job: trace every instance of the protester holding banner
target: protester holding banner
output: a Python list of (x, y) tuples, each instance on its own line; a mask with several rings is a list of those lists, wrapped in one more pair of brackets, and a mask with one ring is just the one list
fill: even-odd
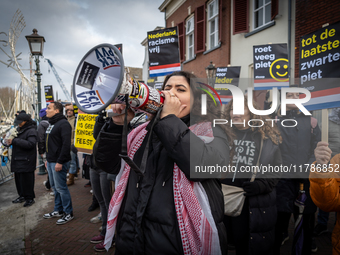
[[(312, 247), (312, 235), (314, 226), (316, 207), (311, 198), (309, 192), (309, 188), (310, 184), (308, 178), (308, 173), (309, 169), (305, 168), (307, 164), (311, 164), (315, 161), (314, 150), (317, 144), (321, 139), (321, 132), (317, 124), (317, 120), (300, 112), (295, 104), (286, 104), (287, 111), (285, 116), (281, 115), (281, 109), (278, 110), (277, 123), (280, 130), (283, 142), (280, 146), (282, 156), (283, 166), (304, 167), (288, 178), (284, 176), (277, 184), (277, 202), (278, 216), (275, 233), (275, 254), (279, 254), (280, 247), (283, 240), (289, 239), (287, 231), (292, 212), (296, 221), (299, 214), (298, 207), (294, 204), (299, 194), (300, 184), (303, 184), (303, 189), (307, 197), (304, 203), (303, 222), (302, 226), (304, 235), (303, 241), (302, 254), (310, 254)], [(286, 93), (286, 99), (299, 99), (299, 93)], [(297, 122), (295, 128), (293, 124)], [(286, 127), (291, 125), (294, 127)]]
[(28, 207), (35, 203), (34, 182), (35, 181), (34, 172), (36, 168), (37, 150), (36, 151), (37, 135), (37, 127), (36, 122), (32, 120), (30, 115), (25, 113), (20, 113), (16, 118), (18, 125), (18, 132), (15, 138), (6, 140), (7, 146), (12, 145), (13, 147), (12, 151), (11, 170), (14, 174), (16, 187), (19, 197), (11, 202), (16, 203), (20, 203), (25, 202), (24, 207)]
[[(107, 250), (111, 247), (112, 239), (116, 231), (116, 254), (134, 254), (138, 253), (149, 254), (226, 254), (226, 232), (223, 223), (224, 208), (221, 187), (217, 179), (190, 179), (190, 166), (211, 164), (228, 165), (229, 161), (229, 148), (227, 134), (219, 128), (213, 128), (209, 118), (217, 118), (212, 100), (207, 104), (212, 113), (201, 118), (201, 111), (200, 92), (195, 82), (195, 77), (192, 73), (182, 72), (173, 73), (165, 78), (163, 89), (165, 103), (160, 115), (132, 130), (128, 137), (128, 154), (140, 169), (145, 169), (144, 176), (134, 168), (130, 170), (130, 166), (122, 161), (119, 155), (121, 151), (124, 115), (113, 117), (108, 128), (115, 134), (111, 147), (115, 149), (115, 153), (110, 153), (111, 163), (119, 181), (110, 204), (107, 231), (105, 238), (105, 246)], [(125, 105), (113, 105), (113, 111), (120, 114)], [(128, 109), (128, 123), (134, 117), (134, 113)], [(148, 151), (147, 161), (142, 160), (144, 150)], [(195, 122), (190, 126), (190, 120)]]
[[(332, 157), (340, 153), (340, 108), (332, 108), (334, 109), (330, 109), (328, 125), (328, 141), (329, 147), (332, 151)], [(318, 236), (326, 232), (327, 232), (327, 226), (329, 218), (329, 214), (330, 213), (322, 211), (323, 210), (319, 208), (317, 218), (317, 223), (314, 229), (313, 235)], [(322, 129), (322, 125), (320, 125), (321, 131)]]
[[(271, 127), (270, 123), (265, 121), (269, 116), (259, 116), (250, 112), (247, 103), (247, 97), (245, 97), (245, 108), (244, 115), (234, 114), (233, 107), (233, 99), (229, 102), (226, 108), (225, 119), (233, 123), (233, 128), (235, 135), (234, 146), (235, 144), (235, 152), (233, 161), (233, 165), (236, 166), (236, 170), (232, 175), (221, 181), (224, 184), (244, 188), (246, 198), (240, 215), (235, 217), (225, 216), (224, 220), (228, 235), (228, 243), (235, 245), (236, 250), (236, 254), (272, 254), (274, 246), (274, 229), (276, 221), (276, 194), (275, 187), (280, 176), (280, 173), (266, 173), (258, 171), (254, 181), (250, 181), (253, 174), (251, 171), (240, 171), (255, 166), (272, 166), (270, 167), (280, 166), (282, 162), (279, 147), (281, 137), (276, 127)], [(261, 126), (259, 119), (265, 124)], [(255, 109), (258, 106), (254, 105)], [(252, 127), (248, 125), (251, 123)]]
[[(338, 213), (340, 212), (340, 175), (338, 171), (340, 163), (340, 154), (335, 155), (331, 160), (332, 150), (328, 147), (328, 143), (324, 142), (319, 142), (315, 150), (315, 154), (316, 162), (314, 162), (313, 166), (316, 171), (312, 171), (309, 176), (310, 178), (310, 193), (312, 198), (314, 202), (318, 207), (326, 212), (332, 212), (334, 211)], [(332, 239), (333, 250), (333, 254), (340, 254), (340, 217), (337, 217), (337, 221), (335, 226), (333, 230)]]

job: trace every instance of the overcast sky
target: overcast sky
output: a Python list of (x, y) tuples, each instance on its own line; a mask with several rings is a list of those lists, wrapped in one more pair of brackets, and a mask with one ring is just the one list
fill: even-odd
[[(73, 79), (73, 75), (82, 57), (93, 47), (102, 43), (123, 44), (123, 58), (126, 66), (137, 67), (141, 68), (144, 61), (144, 47), (140, 44), (146, 37), (148, 31), (152, 31), (157, 26), (164, 26), (164, 14), (157, 10), (164, 0), (1, 0), (0, 7), (0, 32), (8, 33), (12, 19), (18, 8), (23, 15), (26, 25), (19, 38), (16, 45), (16, 54), (21, 53), (19, 62), (25, 74), (29, 79), (29, 58), (30, 50), (25, 36), (32, 34), (33, 27), (38, 30), (38, 34), (45, 37), (44, 57), (51, 60), (65, 85), (70, 90)], [(20, 76), (17, 72), (0, 62), (0, 87), (14, 87), (16, 83), (20, 84)], [(59, 98), (66, 99), (52, 71), (48, 72), (48, 64), (42, 57), (40, 62), (42, 77), (42, 86), (52, 84), (59, 92)], [(8, 57), (0, 50), (0, 60), (7, 62)], [(5, 47), (0, 41), (1, 48), (11, 55), (9, 46)], [(0, 40), (9, 40), (5, 34), (0, 34)], [(42, 101), (46, 100), (42, 91)]]

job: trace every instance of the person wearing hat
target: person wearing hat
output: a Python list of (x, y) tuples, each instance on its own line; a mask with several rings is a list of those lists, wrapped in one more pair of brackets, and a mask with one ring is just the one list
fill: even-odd
[(37, 127), (36, 122), (32, 120), (30, 115), (25, 113), (20, 113), (16, 118), (18, 125), (17, 131), (18, 129), (17, 137), (10, 139), (6, 140), (7, 145), (12, 145), (13, 149), (12, 150), (11, 171), (14, 172), (15, 182), (17, 190), (19, 197), (12, 201), (14, 203), (20, 203), (25, 202), (24, 207), (28, 207), (35, 203), (34, 183), (35, 179), (34, 172), (36, 168), (37, 150), (36, 151), (37, 135)]
[(14, 124), (13, 122), (14, 127), (17, 127), (18, 126), (17, 117), (19, 114), (24, 113), (26, 114), (26, 111), (24, 110), (20, 110), (22, 111), (17, 111), (17, 113), (15, 115)]

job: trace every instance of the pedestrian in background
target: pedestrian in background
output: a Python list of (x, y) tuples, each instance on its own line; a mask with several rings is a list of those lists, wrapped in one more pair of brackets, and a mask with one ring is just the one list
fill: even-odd
[(78, 164), (77, 163), (78, 159), (77, 154), (77, 150), (74, 146), (75, 127), (76, 121), (75, 115), (74, 112), (73, 104), (67, 104), (66, 103), (65, 108), (67, 119), (68, 121), (71, 126), (72, 130), (71, 137), (71, 148), (72, 148), (70, 152), (71, 154), (71, 160), (69, 170), (69, 174), (67, 182), (68, 187), (69, 186), (74, 184), (74, 180), (77, 173), (77, 168)]
[(69, 123), (63, 113), (63, 105), (58, 102), (52, 102), (47, 106), (46, 115), (49, 119), (50, 124), (46, 131), (46, 158), (47, 160), (45, 164), (47, 168), (50, 179), (51, 186), (55, 195), (55, 200), (54, 211), (50, 213), (44, 214), (43, 218), (47, 219), (55, 217), (63, 217), (57, 220), (56, 225), (64, 224), (70, 221), (74, 218), (71, 197), (66, 182), (67, 171), (69, 168), (71, 158), (70, 154), (71, 138), (71, 133), (72, 129)]
[[(45, 146), (45, 134), (47, 129), (49, 125), (48, 119), (46, 116), (46, 108), (42, 108), (39, 113), (39, 118), (40, 116), (41, 120), (38, 126), (38, 150), (39, 154), (43, 160), (44, 162), (46, 149)], [(47, 176), (47, 180), (43, 182), (44, 185), (47, 190), (50, 190), (51, 186), (50, 185), (48, 174)]]
[[(225, 118), (229, 123), (233, 122), (233, 130), (235, 134), (234, 144), (235, 150), (233, 164), (237, 170), (228, 178), (221, 181), (224, 184), (243, 188), (246, 196), (242, 211), (239, 216), (224, 216), (224, 222), (227, 230), (229, 243), (235, 245), (236, 255), (259, 254), (272, 254), (274, 247), (274, 236), (277, 213), (276, 208), (276, 185), (281, 174), (257, 172), (254, 181), (250, 181), (254, 173), (248, 171), (242, 174), (242, 168), (258, 166), (280, 166), (282, 162), (279, 144), (281, 141), (281, 136), (276, 126), (272, 127), (270, 123), (264, 120), (270, 117), (256, 115), (250, 112), (247, 103), (247, 97), (244, 99), (244, 115), (234, 114), (232, 99), (226, 107)], [(248, 125), (250, 119), (252, 127)], [(255, 103), (254, 107), (258, 109)]]
[[(281, 109), (278, 110), (277, 123), (282, 137), (282, 141), (280, 147), (282, 158), (282, 162), (284, 166), (304, 166), (303, 173), (308, 173), (309, 170), (304, 168), (307, 164), (311, 164), (315, 161), (314, 150), (317, 144), (321, 139), (321, 132), (316, 119), (301, 113), (295, 104), (287, 104), (286, 107), (287, 110), (286, 115), (281, 115)], [(295, 221), (299, 215), (299, 209), (294, 203), (299, 194), (300, 184), (303, 184), (305, 193), (307, 197), (305, 204), (303, 215), (303, 239), (302, 254), (310, 254), (313, 248), (315, 252), (317, 248), (313, 241), (312, 236), (314, 227), (316, 207), (311, 198), (309, 192), (309, 188), (310, 184), (308, 179), (308, 175), (301, 175), (297, 172), (294, 178), (281, 178), (277, 185), (277, 205), (278, 213), (277, 222), (275, 230), (275, 254), (279, 254), (282, 243), (290, 238), (287, 231), (291, 214), (293, 214)], [(299, 99), (299, 93), (292, 93), (290, 92), (285, 94), (287, 99)]]
[(16, 203), (21, 203), (25, 201), (24, 207), (28, 207), (35, 203), (34, 183), (35, 179), (34, 172), (36, 168), (37, 150), (36, 151), (37, 135), (37, 127), (36, 122), (32, 120), (30, 115), (25, 113), (21, 113), (16, 117), (16, 121), (18, 125), (18, 131), (17, 136), (13, 139), (7, 139), (6, 143), (13, 146), (12, 153), (11, 167), (11, 171), (14, 172), (16, 186), (19, 197), (11, 202)]

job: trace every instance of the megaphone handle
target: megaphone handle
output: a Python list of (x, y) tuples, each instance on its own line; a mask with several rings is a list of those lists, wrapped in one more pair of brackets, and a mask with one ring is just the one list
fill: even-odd
[(130, 107), (128, 101), (128, 94), (126, 94), (125, 97), (126, 106), (125, 110), (125, 114), (123, 130), (122, 139), (121, 154), (118, 155), (130, 166), (130, 168), (133, 170), (140, 176), (142, 176), (144, 175), (139, 168), (128, 155), (127, 150), (127, 144), (128, 126), (127, 120), (128, 114), (128, 110)]
[(108, 117), (109, 118), (117, 116), (124, 114), (125, 114), (126, 110), (126, 108), (120, 113), (113, 113), (112, 111), (108, 111), (107, 113)]

